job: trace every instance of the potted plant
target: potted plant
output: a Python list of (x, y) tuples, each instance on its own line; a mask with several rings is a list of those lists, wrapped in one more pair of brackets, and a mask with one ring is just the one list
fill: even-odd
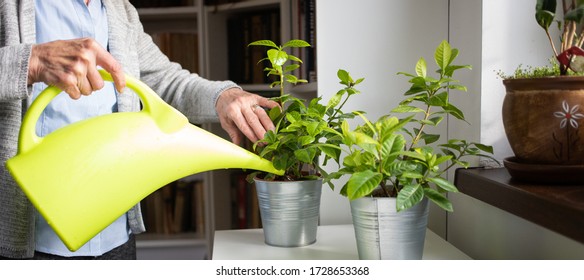
[[(320, 159), (338, 161), (340, 156), (341, 124), (346, 118), (354, 118), (354, 114), (340, 111), (348, 98), (358, 92), (349, 86), (339, 92), (324, 105), (320, 96), (309, 100), (299, 99), (286, 92), (289, 86), (307, 81), (298, 78), (293, 74), (302, 62), (299, 58), (289, 53), (290, 49), (308, 47), (308, 43), (302, 40), (291, 40), (280, 46), (269, 40), (251, 42), (250, 46), (260, 46), (267, 47), (266, 57), (259, 61), (268, 60), (270, 66), (265, 69), (268, 74), (277, 78), (270, 86), (279, 87), (280, 95), (274, 98), (281, 106), (271, 109), (268, 113), (275, 126), (275, 130), (267, 132), (263, 139), (253, 144), (253, 150), (260, 156), (273, 162), (275, 169), (286, 170), (283, 176), (262, 172), (251, 172), (247, 180), (254, 181), (258, 195), (261, 219), (266, 243), (273, 246), (292, 247), (308, 245), (315, 242), (319, 215), (322, 178), (326, 174), (319, 164)], [(339, 76), (349, 75), (345, 71), (339, 70)]]
[[(350, 176), (339, 192), (350, 200), (351, 208), (360, 259), (421, 259), (423, 250), (428, 214), (428, 201), (432, 201), (446, 211), (453, 211), (453, 206), (444, 193), (457, 192), (457, 188), (446, 179), (446, 171), (455, 166), (469, 167), (469, 163), (464, 159), (469, 156), (485, 156), (491, 158), (492, 147), (459, 139), (452, 139), (440, 142), (440, 135), (428, 133), (427, 128), (441, 126), (443, 119), (448, 116), (464, 121), (465, 117), (462, 111), (450, 102), (451, 96), (450, 91), (467, 89), (452, 77), (457, 70), (471, 68), (467, 65), (454, 65), (453, 63), (458, 54), (458, 49), (452, 49), (448, 42), (442, 41), (433, 55), (438, 67), (437, 77), (430, 77), (424, 57), (419, 59), (412, 74), (401, 72), (397, 74), (408, 76), (411, 86), (405, 93), (405, 98), (388, 114), (381, 117), (375, 122), (368, 120), (362, 113), (356, 112), (365, 122), (351, 130), (347, 121), (342, 122), (342, 148), (345, 154), (339, 171), (329, 173), (325, 180), (334, 188), (332, 181), (345, 175)], [(350, 76), (341, 77), (341, 84), (356, 85), (361, 79), (354, 82)], [(406, 115), (399, 119), (396, 115)]]
[[(572, 0), (557, 1), (553, 0), (537, 0), (535, 8), (535, 22), (541, 26), (549, 41), (553, 54), (551, 66), (537, 67), (520, 67), (511, 75), (499, 74), (506, 88), (506, 94), (503, 104), (502, 117), (506, 134), (515, 156), (505, 159), (505, 165), (513, 177), (522, 180), (533, 181), (537, 183), (582, 183), (584, 179), (579, 174), (584, 163), (584, 130), (580, 129), (584, 118), (584, 79), (581, 75), (584, 68), (584, 52), (581, 47), (584, 41), (581, 22), (584, 16), (584, 2)], [(560, 30), (559, 40), (555, 40), (555, 36), (551, 35), (550, 26), (556, 26), (555, 21)]]

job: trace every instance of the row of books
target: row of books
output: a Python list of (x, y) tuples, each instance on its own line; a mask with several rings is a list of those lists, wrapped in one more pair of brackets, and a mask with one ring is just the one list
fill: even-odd
[(317, 82), (316, 59), (316, 48), (317, 44), (316, 39), (316, 0), (298, 0), (293, 1), (292, 12), (292, 23), (298, 25), (293, 30), (292, 38), (297, 39), (301, 39), (308, 42), (311, 46), (311, 47), (299, 49), (298, 57), (303, 61), (303, 64), (298, 74), (297, 73), (298, 78), (305, 79), (311, 82)]
[(163, 187), (154, 192), (142, 200), (141, 204), (145, 226), (148, 233), (165, 234), (172, 234), (188, 232), (198, 232), (203, 233), (205, 229), (204, 214), (204, 184), (202, 180), (190, 181), (184, 181), (178, 180)]

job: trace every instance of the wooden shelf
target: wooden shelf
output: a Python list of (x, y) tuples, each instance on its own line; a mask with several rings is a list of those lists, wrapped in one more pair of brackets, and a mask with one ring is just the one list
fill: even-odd
[(197, 7), (185, 6), (187, 7), (174, 7), (152, 8), (142, 8), (138, 9), (140, 19), (144, 27), (145, 31), (151, 34), (161, 32), (173, 31), (174, 32), (197, 33), (199, 10)]
[(506, 168), (495, 168), (491, 169), (478, 168), (474, 169), (456, 169), (455, 184), (460, 191), (465, 194), (554, 231), (584, 244), (584, 185), (543, 185), (519, 182), (512, 178)]
[(158, 20), (167, 20), (186, 19), (190, 19), (194, 18), (198, 15), (199, 11), (198, 7), (192, 6), (186, 6), (182, 7), (171, 7), (149, 8), (139, 8), (138, 10), (141, 21)]

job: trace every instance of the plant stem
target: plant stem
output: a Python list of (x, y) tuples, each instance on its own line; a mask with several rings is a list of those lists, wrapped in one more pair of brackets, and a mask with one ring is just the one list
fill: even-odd
[(578, 42), (577, 40), (576, 46), (580, 47), (581, 48), (584, 42), (584, 30), (582, 31), (581, 32), (578, 37)]
[(546, 28), (546, 34), (547, 36), (554, 53), (555, 57), (559, 56), (558, 55), (558, 53), (555, 47), (555, 45), (548, 30)]
[[(420, 126), (420, 128), (414, 139), (413, 139), (411, 144), (408, 150), (411, 150), (417, 143), (421, 137), (424, 127), (425, 129), (425, 124), (423, 121)], [(424, 121), (428, 120), (428, 119), (430, 115), (431, 106), (429, 105), (428, 105), (425, 112)], [(430, 96), (432, 96), (431, 94)]]
[[(348, 93), (345, 99), (341, 104), (334, 112), (333, 114), (329, 119), (327, 123), (327, 125), (330, 125), (330, 122), (334, 119), (337, 114), (343, 107), (348, 100), (349, 99), (349, 95)], [(350, 86), (349, 88), (351, 88)]]
[(570, 21), (569, 28), (569, 32), (567, 42), (567, 49), (571, 47), (573, 43), (573, 41), (576, 31), (576, 23), (572, 21)]

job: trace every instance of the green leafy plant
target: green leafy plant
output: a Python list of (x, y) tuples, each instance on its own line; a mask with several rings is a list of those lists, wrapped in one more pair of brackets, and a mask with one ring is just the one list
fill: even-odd
[[(332, 181), (346, 175), (351, 176), (339, 192), (351, 200), (370, 195), (377, 189), (381, 188), (384, 196), (397, 198), (397, 210), (401, 211), (410, 208), (426, 197), (447, 211), (453, 211), (452, 204), (444, 194), (448, 192), (457, 192), (457, 188), (444, 177), (446, 171), (455, 166), (469, 167), (469, 163), (463, 159), (468, 156), (483, 156), (491, 158), (492, 147), (459, 139), (452, 139), (439, 144), (440, 135), (426, 132), (426, 128), (439, 126), (447, 115), (465, 122), (464, 113), (450, 102), (450, 91), (466, 91), (466, 87), (453, 78), (454, 73), (461, 69), (471, 69), (469, 65), (453, 65), (459, 51), (453, 48), (444, 40), (436, 49), (434, 59), (438, 67), (436, 78), (428, 75), (426, 61), (421, 57), (416, 64), (414, 74), (401, 72), (397, 74), (409, 77), (410, 88), (405, 92), (405, 98), (388, 114), (383, 116), (374, 122), (369, 121), (362, 112), (354, 112), (364, 119), (364, 124), (351, 130), (346, 120), (341, 124), (343, 149), (346, 154), (338, 171), (329, 173), (325, 180), (334, 189)], [(351, 83), (351, 76), (341, 77), (341, 84)], [(400, 118), (392, 114), (406, 116)]]
[(268, 47), (265, 58), (259, 61), (269, 60), (271, 66), (264, 69), (267, 75), (275, 76), (276, 80), (270, 86), (280, 88), (280, 96), (272, 98), (281, 105), (272, 109), (268, 113), (275, 126), (275, 130), (267, 132), (263, 139), (254, 144), (253, 149), (260, 156), (273, 162), (274, 166), (285, 171), (283, 176), (260, 172), (253, 172), (247, 177), (251, 181), (256, 176), (265, 180), (275, 180), (290, 181), (315, 179), (327, 174), (319, 164), (320, 157), (324, 156), (325, 163), (331, 159), (339, 161), (342, 136), (340, 127), (345, 119), (355, 117), (355, 113), (344, 113), (341, 109), (350, 97), (359, 93), (353, 86), (361, 81), (348, 81), (349, 74), (343, 70), (338, 70), (338, 76), (343, 77), (345, 88), (341, 89), (326, 104), (322, 104), (322, 98), (318, 97), (308, 100), (299, 99), (286, 92), (288, 85), (306, 82), (306, 80), (299, 79), (293, 74), (302, 62), (299, 58), (287, 52), (288, 49), (310, 47), (308, 43), (302, 40), (291, 40), (280, 46), (269, 40), (251, 42), (250, 46), (259, 46)]

